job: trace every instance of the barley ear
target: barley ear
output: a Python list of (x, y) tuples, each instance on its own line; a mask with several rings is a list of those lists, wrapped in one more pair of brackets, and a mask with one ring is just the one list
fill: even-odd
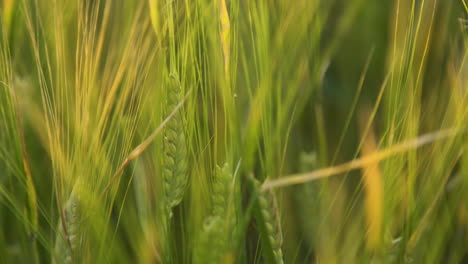
[[(299, 231), (304, 240), (305, 247), (306, 246), (313, 249), (317, 234), (316, 228), (319, 222), (320, 208), (320, 183), (316, 182), (308, 182), (294, 187), (294, 192), (293, 193), (296, 209), (297, 210), (302, 213), (298, 216)], [(317, 154), (314, 152), (308, 153), (302, 152), (299, 157), (299, 171), (302, 173), (313, 171), (319, 167), (318, 163)]]
[[(214, 263), (212, 264), (222, 263), (222, 259), (229, 256), (230, 247), (233, 243), (227, 243), (234, 238), (235, 234), (236, 212), (234, 203), (232, 202), (234, 193), (233, 176), (227, 162), (222, 167), (216, 166), (213, 185), (212, 200), (212, 215), (206, 218), (205, 223), (200, 233), (197, 241), (194, 256), (194, 263)], [(214, 246), (217, 250), (212, 250)]]
[(279, 218), (279, 210), (274, 192), (270, 191), (265, 191), (261, 189), (260, 182), (252, 176), (248, 177), (255, 201), (254, 217), (258, 226), (264, 255), (266, 263), (284, 264), (282, 249), (281, 249), (283, 238)]
[[(178, 205), (182, 199), (188, 183), (187, 166), (187, 156), (183, 109), (180, 109), (168, 123), (164, 130), (163, 149), (164, 149), (163, 168), (164, 190), (166, 201), (166, 209), (168, 210), (169, 216), (172, 216), (172, 208)], [(181, 86), (177, 76), (173, 73), (169, 79), (167, 93), (167, 100), (166, 113), (171, 113), (182, 99), (182, 95)]]
[(55, 259), (54, 263), (79, 263), (79, 252), (81, 244), (80, 221), (80, 214), (79, 201), (77, 196), (73, 191), (63, 209), (63, 219), (61, 219), (58, 225), (54, 249)]
[(193, 264), (216, 264), (220, 263), (225, 251), (227, 243), (227, 238), (221, 234), (226, 233), (226, 229), (225, 222), (220, 216), (216, 216), (214, 217), (208, 217), (205, 221), (202, 231), (199, 236), (196, 245)]
[(222, 217), (226, 216), (228, 209), (230, 205), (229, 202), (231, 194), (232, 179), (232, 175), (229, 170), (229, 166), (226, 162), (222, 167), (216, 166), (215, 178), (213, 186), (212, 202), (213, 204), (213, 215)]

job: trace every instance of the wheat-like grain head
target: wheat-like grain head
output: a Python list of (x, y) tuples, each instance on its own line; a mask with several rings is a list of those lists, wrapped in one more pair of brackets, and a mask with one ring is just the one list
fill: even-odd
[(259, 227), (260, 235), (266, 256), (268, 262), (279, 264), (284, 264), (282, 249), (282, 243), (283, 239), (279, 216), (279, 210), (276, 198), (273, 191), (263, 190), (262, 191), (260, 182), (252, 176), (249, 176), (248, 178), (253, 189), (253, 193), (257, 196), (257, 205), (255, 217)]
[[(163, 167), (164, 187), (164, 191), (166, 199), (166, 205), (170, 217), (172, 214), (172, 208), (178, 205), (182, 199), (188, 183), (187, 166), (187, 159), (186, 142), (184, 120), (183, 109), (180, 109), (168, 123), (164, 131), (163, 147), (164, 151)], [(166, 112), (170, 114), (182, 99), (182, 95), (181, 86), (177, 76), (173, 73), (169, 78), (169, 85), (167, 91), (167, 103)]]
[(61, 219), (58, 225), (56, 237), (54, 250), (55, 254), (55, 263), (79, 263), (79, 253), (81, 242), (82, 237), (80, 231), (80, 215), (79, 200), (76, 194), (72, 192), (63, 210), (63, 219)]

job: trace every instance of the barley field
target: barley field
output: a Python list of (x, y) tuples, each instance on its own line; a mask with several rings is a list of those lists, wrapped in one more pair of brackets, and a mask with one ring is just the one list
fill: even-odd
[(336, 263), (468, 263), (468, 0), (23, 0), (0, 0), (0, 263), (30, 264), (41, 263), (243, 264)]

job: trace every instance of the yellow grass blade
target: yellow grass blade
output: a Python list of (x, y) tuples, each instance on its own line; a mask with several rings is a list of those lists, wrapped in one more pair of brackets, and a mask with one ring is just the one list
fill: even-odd
[(466, 127), (460, 128), (450, 128), (441, 130), (431, 133), (425, 134), (419, 137), (409, 140), (400, 143), (369, 155), (335, 166), (317, 170), (307, 173), (295, 174), (287, 176), (274, 180), (269, 180), (264, 183), (262, 189), (266, 190), (300, 184), (315, 180), (324, 178), (354, 170), (363, 168), (370, 165), (384, 160), (395, 155), (400, 154), (409, 150), (415, 149), (435, 141), (450, 137), (466, 132)]
[(0, 9), (1, 8), (3, 12), (2, 11), (3, 24), (4, 24), (8, 34), (9, 34), (11, 29), (10, 29), (13, 16), (14, 7), (15, 3), (15, 0), (4, 0), (3, 2), (3, 6), (0, 5)]
[[(363, 174), (363, 179), (365, 194), (365, 207), (368, 230), (367, 242), (369, 248), (374, 249), (378, 248), (380, 243), (381, 227), (382, 218), (383, 198), (384, 194), (383, 192), (382, 177), (378, 162), (373, 163), (364, 164), (362, 168)], [(362, 141), (361, 156), (365, 157), (370, 156), (377, 152), (375, 137), (372, 127), (369, 123), (371, 114), (370, 109), (366, 107), (360, 113), (359, 120), (359, 124)]]
[(226, 76), (229, 76), (229, 69), (230, 47), (230, 21), (229, 16), (226, 5), (225, 0), (220, 0), (220, 10), (221, 32), (221, 41), (224, 57), (224, 62), (225, 72)]

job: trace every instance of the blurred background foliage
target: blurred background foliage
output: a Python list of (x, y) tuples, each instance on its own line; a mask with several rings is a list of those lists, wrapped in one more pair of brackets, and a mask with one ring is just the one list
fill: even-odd
[[(468, 159), (466, 130), (468, 123), (468, 9), (465, 0), (346, 0), (261, 0), (249, 1), (227, 0), (151, 0), (147, 1), (103, 0), (0, 0), (0, 263), (194, 263), (205, 260), (209, 263), (261, 263), (280, 262), (269, 258), (275, 246), (264, 244), (262, 227), (267, 217), (255, 203), (257, 193), (247, 179), (253, 175), (260, 183), (330, 167), (389, 148), (399, 143), (421, 138), (425, 134), (448, 129), (450, 136), (436, 139), (420, 148), (411, 147), (382, 161), (326, 178), (274, 189), (278, 208), (270, 208), (282, 235), (281, 252), (285, 263), (466, 263), (468, 259)], [(164, 208), (163, 159), (163, 137), (158, 128), (168, 114), (169, 75), (177, 77), (182, 95), (183, 133), (186, 137), (188, 182), (182, 202), (174, 208), (174, 216), (170, 218)], [(233, 220), (232, 234), (216, 234), (208, 240), (215, 218), (210, 218), (219, 171), (232, 177), (229, 208)], [(220, 259), (205, 258), (204, 238), (208, 247), (219, 247)], [(221, 250), (223, 235), (229, 245)]]

